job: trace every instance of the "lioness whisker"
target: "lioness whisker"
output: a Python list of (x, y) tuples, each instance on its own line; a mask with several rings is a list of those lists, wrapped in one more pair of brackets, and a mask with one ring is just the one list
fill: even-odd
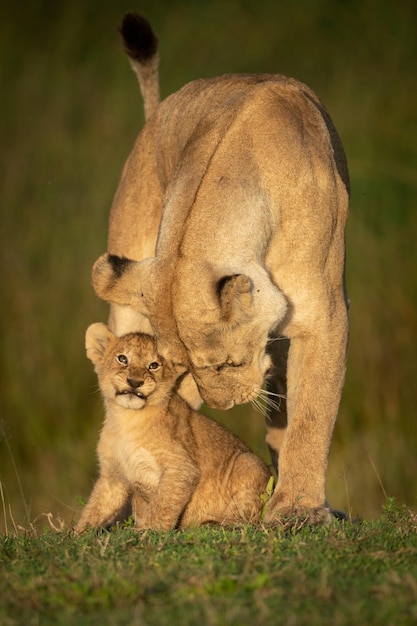
[(280, 336), (276, 337), (272, 337), (267, 340), (267, 345), (268, 345), (277, 341), (279, 341), (287, 339), (287, 338), (283, 336)]
[(280, 411), (281, 407), (280, 404), (270, 401), (271, 402), (267, 402), (265, 406), (266, 406), (267, 409), (272, 409), (276, 411)]
[(257, 411), (258, 411), (265, 417), (267, 413), (269, 406), (268, 399), (265, 397), (259, 394), (253, 401), (252, 399), (252, 404)]
[(260, 395), (271, 396), (277, 397), (281, 399), (286, 399), (286, 397), (285, 395), (276, 393), (271, 391), (267, 389), (264, 389), (262, 388), (259, 393)]
[(264, 418), (266, 416), (267, 408), (267, 407), (262, 404), (257, 397), (250, 402), (255, 409), (256, 410), (261, 413), (261, 414)]
[[(281, 400), (286, 398), (284, 396), (264, 389), (260, 389), (257, 398), (251, 403), (257, 403), (257, 407), (260, 412), (265, 416), (268, 410), (271, 409), (278, 411), (280, 411), (281, 407)], [(279, 401), (274, 400), (275, 396)]]

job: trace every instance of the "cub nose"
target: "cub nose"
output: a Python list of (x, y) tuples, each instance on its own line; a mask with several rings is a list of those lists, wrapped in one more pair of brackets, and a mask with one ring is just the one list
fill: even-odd
[(127, 383), (134, 389), (141, 387), (144, 383), (144, 381), (133, 378), (127, 378)]

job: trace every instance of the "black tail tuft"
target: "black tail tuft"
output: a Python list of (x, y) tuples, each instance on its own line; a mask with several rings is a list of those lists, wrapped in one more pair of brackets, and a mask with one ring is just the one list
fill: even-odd
[(135, 13), (126, 13), (120, 29), (123, 39), (125, 50), (128, 56), (133, 59), (140, 62), (145, 62), (149, 60), (156, 54), (158, 47), (158, 40), (149, 23), (145, 18)]

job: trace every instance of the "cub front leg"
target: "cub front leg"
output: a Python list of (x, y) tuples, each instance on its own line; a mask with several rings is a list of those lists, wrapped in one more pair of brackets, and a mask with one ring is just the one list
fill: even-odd
[(155, 496), (155, 494), (157, 487), (153, 484), (141, 482), (134, 485), (131, 504), (132, 504), (132, 515), (135, 522), (135, 527), (139, 530), (141, 527), (141, 522), (146, 516), (146, 512), (148, 509), (151, 501)]
[(127, 508), (129, 501), (129, 491), (124, 483), (109, 481), (108, 479), (101, 477), (97, 481), (86, 505), (83, 510), (80, 518), (74, 529), (76, 534), (83, 533), (88, 527), (97, 528), (104, 526), (109, 526), (116, 522), (123, 514)]
[(200, 478), (199, 468), (190, 460), (182, 459), (166, 467), (156, 490), (147, 504), (143, 494), (135, 494), (133, 506), (135, 513), (135, 527), (139, 530), (149, 529), (167, 531), (176, 528), (184, 511), (189, 503)]

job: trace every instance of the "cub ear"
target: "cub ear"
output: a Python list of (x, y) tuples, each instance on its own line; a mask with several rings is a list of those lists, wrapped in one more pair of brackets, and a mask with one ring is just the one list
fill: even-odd
[(221, 320), (227, 322), (236, 322), (240, 320), (248, 314), (252, 305), (253, 283), (249, 277), (243, 274), (236, 274), (238, 275), (225, 276), (218, 281), (217, 286), (217, 291), (220, 303), (221, 316)]
[(108, 327), (102, 323), (92, 323), (87, 329), (85, 337), (85, 344), (87, 356), (95, 365), (102, 360), (105, 351), (109, 342), (114, 336)]
[(147, 313), (146, 307), (144, 303), (144, 293), (146, 289), (148, 275), (148, 271), (152, 264), (153, 259), (146, 259), (139, 262), (126, 258), (106, 253), (97, 259), (92, 270), (92, 281), (94, 289), (99, 297), (108, 302), (121, 305), (131, 305), (145, 314)]

